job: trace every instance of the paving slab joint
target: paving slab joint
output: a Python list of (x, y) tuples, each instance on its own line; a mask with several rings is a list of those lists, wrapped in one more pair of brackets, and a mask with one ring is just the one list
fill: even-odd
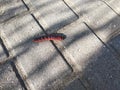
[(67, 4), (65, 0), (63, 0), (64, 4), (75, 14), (78, 19), (79, 19), (79, 15)]
[[(59, 50), (54, 43), (54, 42), (51, 41), (52, 44), (62, 57), (67, 64), (68, 66), (69, 64), (69, 66), (73, 71), (74, 75), (71, 75), (71, 78), (69, 79), (74, 80), (73, 78), (75, 77), (75, 79), (78, 75), (79, 76), (77, 72), (79, 71), (77, 70), (75, 70), (69, 63), (62, 54)], [(20, 71), (19, 73), (22, 78), (22, 79), (24, 82), (27, 88), (30, 89), (28, 84), (26, 80), (25, 81), (26, 77), (25, 78), (24, 74), (20, 69), (19, 66), (18, 68), (16, 64), (15, 63), (16, 69), (16, 70)], [(37, 23), (39, 26), (47, 36), (47, 33), (39, 22), (35, 16), (31, 13), (32, 14), (30, 14)], [(25, 0), (21, 0), (24, 4), (29, 12), (30, 9), (29, 8), (24, 1)], [(64, 79), (66, 82), (70, 80), (67, 79)], [(79, 19), (79, 16), (75, 13), (73, 14), (76, 14)], [(69, 5), (68, 7), (70, 8)], [(74, 12), (72, 9), (71, 10)], [(67, 5), (67, 4), (66, 3), (66, 5)], [(77, 73), (77, 74), (76, 75), (76, 73)], [(60, 80), (60, 82), (61, 82), (61, 81)], [(19, 69), (19, 70), (18, 70), (18, 69)]]
[(18, 79), (20, 83), (24, 88), (26, 90), (27, 90), (26, 85), (25, 87), (24, 81), (21, 77), (18, 71), (18, 69), (17, 69), (15, 64), (14, 61), (16, 57), (13, 57), (12, 54), (10, 54), (7, 48), (8, 48), (7, 45), (6, 43), (5, 45), (5, 40), (2, 40), (2, 38), (0, 38), (0, 43), (1, 43), (6, 55), (7, 55), (7, 57), (4, 61), (0, 62), (0, 64), (5, 64), (3, 63), (9, 62), (11, 64), (12, 68), (16, 75), (16, 76)]
[(3, 49), (4, 49), (6, 56), (9, 57), (9, 53), (2, 39), (0, 37), (0, 44), (1, 44)]
[(0, 39), (0, 44), (1, 44), (4, 51), (7, 57), (3, 60), (1, 60), (0, 64), (2, 64), (8, 61), (9, 61), (13, 60), (11, 59), (15, 57), (13, 57), (13, 52), (11, 52), (9, 51), (11, 47), (7, 40), (6, 39), (5, 33), (2, 31), (0, 33), (1, 34)]
[(104, 45), (112, 52), (110, 53), (114, 53), (113, 54), (117, 59), (118, 57), (119, 62), (120, 60), (120, 54), (111, 46), (107, 44), (103, 41), (102, 40), (94, 31), (95, 30), (91, 30), (93, 29), (85, 22), (83, 22), (91, 31), (102, 43)]
[(9, 61), (10, 56), (9, 52), (7, 48), (7, 46), (4, 41), (5, 40), (2, 40), (1, 36), (0, 38), (0, 42), (2, 49), (3, 47), (3, 52), (5, 53), (6, 57), (0, 60), (0, 64), (2, 64), (6, 62), (7, 61)]
[(24, 79), (22, 79), (19, 73), (17, 68), (16, 67), (15, 63), (12, 61), (11, 60), (11, 65), (14, 72), (15, 72), (16, 76), (18, 79), (22, 87), (26, 90), (27, 90), (26, 86), (24, 82)]
[(101, 1), (105, 4), (115, 13), (119, 16), (120, 16), (120, 14), (115, 11), (106, 1), (102, 0)]
[[(69, 64), (65, 58), (59, 50), (53, 41), (50, 41), (55, 48), (59, 53), (62, 58), (63, 58), (66, 63), (71, 69), (72, 70), (74, 71), (70, 64)], [(36, 17), (32, 14), (31, 13), (32, 16), (39, 26), (43, 31), (47, 36), (48, 34), (43, 27), (39, 22)], [(25, 5), (28, 10), (31, 10), (29, 8), (24, 1), (24, 0), (21, 1), (25, 4)], [(77, 15), (76, 13), (77, 17), (79, 16)], [(74, 11), (74, 13), (75, 13), (75, 12)], [(75, 72), (76, 72), (76, 71), (75, 70)]]

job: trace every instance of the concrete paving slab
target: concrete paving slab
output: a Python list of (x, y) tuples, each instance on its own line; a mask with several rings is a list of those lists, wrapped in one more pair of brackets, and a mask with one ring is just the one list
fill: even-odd
[(15, 72), (14, 72), (12, 67), (10, 63), (5, 63), (1, 65), (0, 66), (0, 90), (25, 90), (24, 87), (21, 86), (20, 82), (16, 76)]
[(118, 14), (120, 15), (120, 7), (119, 9), (120, 4), (120, 0), (102, 0), (105, 2)]
[(84, 17), (86, 17), (86, 21), (85, 22), (89, 25), (92, 30), (93, 28), (93, 30), (97, 35), (103, 42), (107, 42), (108, 41), (111, 34), (117, 31), (120, 27), (120, 17), (111, 9), (104, 3), (100, 2), (96, 2), (98, 3), (94, 3), (96, 4), (92, 6), (97, 8), (93, 9), (93, 12), (91, 12), (87, 15)]
[(3, 22), (9, 19), (14, 17), (14, 16), (27, 10), (23, 3), (22, 4), (21, 0), (0, 0), (0, 22)]
[[(57, 31), (64, 34), (68, 36), (64, 41), (60, 42), (55, 42), (55, 43), (73, 69), (74, 72), (80, 72), (80, 77), (87, 81), (91, 90), (120, 90), (120, 85), (119, 87), (120, 81), (119, 77), (120, 75), (120, 64), (118, 60), (118, 57), (113, 55), (108, 48), (104, 46), (98, 38), (99, 37), (107, 44), (111, 46), (119, 53), (120, 44), (119, 43), (119, 35), (111, 39), (111, 35), (117, 31), (120, 27), (119, 23), (120, 19), (118, 13), (119, 15), (119, 7), (118, 9), (119, 1), (118, 3), (114, 0), (108, 0), (110, 1), (105, 0), (106, 3), (96, 0), (63, 0), (79, 15), (80, 19), (77, 21), (74, 20), (79, 19), (62, 0), (44, 0), (42, 1), (38, 0), (34, 1), (30, 0), (25, 0), (26, 5), (28, 5), (28, 10), (30, 7), (30, 13), (31, 11), (48, 33), (55, 32)], [(43, 34), (42, 30), (39, 26), (35, 21), (31, 15), (23, 15), (23, 17), (15, 18), (9, 22), (4, 22), (13, 17), (18, 14), (26, 11), (26, 9), (22, 2), (19, 0), (8, 1), (4, 0), (0, 0), (0, 21), (5, 23), (0, 23), (0, 32), (2, 36), (3, 41), (5, 42), (9, 52), (10, 52), (10, 56), (15, 57), (14, 61), (20, 74), (25, 82), (28, 89), (37, 90), (50, 90), (56, 89), (55, 85), (65, 81), (68, 83), (64, 78), (69, 76), (72, 72), (64, 60), (56, 50), (53, 45), (49, 42), (43, 42), (38, 44), (32, 42), (33, 38), (39, 35)], [(22, 87), (19, 83), (16, 78), (14, 74), (7, 74), (13, 72), (8, 70), (6, 74), (1, 74), (3, 78), (0, 79), (2, 83), (0, 86), (0, 89), (6, 89), (10, 88), (12, 90), (15, 86), (15, 90), (22, 89)], [(64, 88), (68, 90), (72, 88), (76, 89), (83, 89), (83, 85), (81, 85), (77, 79), (66, 88)], [(0, 71), (1, 72), (5, 71), (3, 69), (9, 68), (10, 65), (6, 66), (4, 63), (4, 66), (0, 66), (2, 68)], [(14, 76), (13, 81), (5, 79), (7, 75), (8, 78)], [(1, 55), (0, 59), (4, 58), (7, 56)], [(83, 23), (79, 23), (83, 20), (88, 26)], [(3, 53), (5, 53), (2, 47), (0, 50)], [(94, 34), (92, 30), (96, 33), (98, 37)], [(32, 10), (36, 10), (33, 13)], [(70, 24), (70, 23), (74, 21), (74, 23)], [(5, 82), (11, 82), (9, 84)], [(63, 27), (68, 24), (70, 25)], [(29, 10), (27, 11), (29, 14)], [(12, 82), (12, 86), (11, 83)]]
[[(17, 55), (21, 54), (28, 49), (27, 44), (26, 47), (21, 47), (21, 45), (26, 45), (23, 43), (26, 43), (32, 40), (34, 36), (39, 34), (41, 29), (40, 29), (34, 20), (31, 15), (26, 15), (23, 17), (19, 18), (12, 20), (14, 21), (8, 22), (7, 22), (0, 24), (0, 28), (1, 36), (3, 40), (3, 42), (6, 42), (6, 47), (7, 47), (9, 52), (11, 53), (9, 54), (13, 54), (14, 52), (14, 56)], [(21, 49), (16, 52), (12, 49), (17, 49), (15, 48), (19, 49), (17, 48)], [(34, 31), (35, 29), (36, 31), (36, 32)], [(35, 27), (37, 28), (32, 28)], [(29, 35), (26, 35), (27, 34)]]
[(98, 3), (98, 0), (64, 0), (72, 9), (75, 13), (76, 11), (76, 14), (78, 14), (82, 21), (82, 17), (85, 15), (83, 14), (87, 14), (95, 9), (93, 6), (93, 4), (94, 6), (97, 1)]
[(86, 25), (79, 22), (79, 20), (69, 25), (58, 31), (58, 32), (63, 33), (68, 37), (63, 41), (62, 42), (57, 44), (56, 42), (55, 42), (57, 46), (63, 54), (66, 59), (71, 65), (73, 67), (74, 71), (76, 70), (80, 71), (81, 78), (88, 81), (89, 85), (88, 87), (92, 88), (90, 89), (93, 90), (114, 90), (112, 89), (119, 90), (120, 88), (119, 84), (120, 82), (119, 76), (120, 74), (120, 64), (118, 58), (115, 57), (106, 46), (104, 46), (100, 40), (96, 37)]
[[(104, 47), (101, 47), (101, 51), (100, 49), (97, 53), (96, 51), (95, 57), (96, 55), (96, 61), (94, 62), (90, 62), (92, 63), (88, 65), (83, 75), (83, 79), (84, 77), (88, 82), (90, 85), (90, 90), (104, 90), (102, 89), (107, 90), (119, 90), (120, 88), (120, 84), (119, 86), (120, 80), (119, 76), (120, 74), (120, 64), (118, 59), (116, 58), (115, 57), (113, 54), (111, 54), (109, 50)], [(89, 58), (92, 59), (93, 59), (93, 57)]]
[(84, 23), (80, 23), (79, 20), (67, 26), (62, 29), (61, 28), (58, 32), (65, 34), (68, 37), (65, 40), (59, 43), (54, 42), (56, 43), (56, 44), (63, 54), (68, 61), (75, 70), (76, 71), (83, 71), (84, 69), (90, 61), (89, 62), (89, 57), (94, 54), (94, 52), (98, 51), (98, 50), (102, 45), (102, 44), (99, 40), (88, 28)]
[(84, 87), (79, 79), (77, 79), (72, 82), (66, 87), (65, 88), (64, 90), (86, 90), (86, 88)]
[(49, 0), (35, 0), (34, 2), (31, 0), (25, 0), (25, 2), (28, 6), (31, 9), (29, 10), (33, 10), (37, 9), (37, 12), (34, 12), (35, 17), (37, 18), (40, 23), (44, 28), (46, 30), (48, 30), (48, 33), (55, 32), (57, 32), (55, 31), (70, 23), (77, 19), (76, 15), (66, 6), (62, 0), (51, 0), (53, 1)]
[(33, 38), (37, 36), (37, 35), (41, 35), (43, 33), (42, 30), (35, 21), (32, 17), (31, 15), (24, 15), (26, 16), (16, 19), (15, 19), (11, 22), (7, 22), (0, 26), (1, 33), (4, 33), (3, 36), (6, 41), (7, 41), (8, 49), (13, 56), (17, 58), (16, 59), (15, 62), (18, 70), (22, 77), (25, 82), (28, 89), (37, 90), (43, 90), (51, 87), (51, 85), (56, 84), (57, 84), (57, 79), (62, 80), (63, 78), (71, 73), (71, 70), (63, 59), (60, 55), (56, 50), (52, 44), (48, 41), (49, 42), (36, 43), (32, 42)]
[[(90, 27), (90, 28), (94, 30), (94, 31), (98, 36), (99, 38), (105, 42), (106, 42), (110, 39), (108, 37), (113, 33), (120, 28), (120, 17), (108, 6), (103, 2), (102, 1), (94, 0), (76, 0), (74, 3), (74, 0), (65, 0), (68, 4), (69, 5), (70, 5), (73, 10), (76, 11), (77, 14), (81, 17), (83, 21), (87, 23)], [(116, 2), (118, 1), (113, 0)]]

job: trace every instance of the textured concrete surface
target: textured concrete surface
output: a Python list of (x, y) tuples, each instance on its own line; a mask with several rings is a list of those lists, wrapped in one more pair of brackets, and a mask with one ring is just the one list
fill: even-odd
[[(89, 82), (91, 86), (91, 90), (100, 90), (104, 88), (106, 90), (112, 89), (119, 90), (120, 87), (119, 86), (120, 81), (118, 77), (116, 76), (120, 74), (120, 66), (118, 58), (117, 58), (113, 55), (112, 54), (100, 41), (84, 24), (80, 24), (78, 20), (77, 22), (75, 22), (70, 25), (65, 27), (61, 30), (58, 31), (61, 33), (63, 33), (68, 36), (67, 37), (64, 41), (59, 44), (59, 42), (57, 45), (65, 57), (68, 61), (72, 62), (73, 70), (74, 68), (82, 72), (81, 74), (84, 76), (81, 77), (88, 79)], [(93, 81), (92, 79), (93, 76)], [(117, 45), (116, 43), (115, 45)], [(84, 74), (83, 73), (84, 71)]]
[(104, 2), (96, 0), (87, 0), (83, 1), (81, 0), (77, 0), (74, 2), (73, 0), (67, 1), (67, 0), (65, 1), (69, 4), (67, 5), (72, 5), (71, 7), (74, 9), (79, 16), (80, 17), (81, 17), (83, 21), (87, 23), (90, 27), (90, 28), (94, 30), (94, 31), (102, 41), (106, 42), (110, 39), (108, 37), (113, 33), (117, 31), (120, 27), (120, 18), (111, 8), (107, 6)]
[(106, 4), (118, 14), (120, 15), (120, 10), (119, 5), (120, 7), (120, 1), (118, 0), (103, 0)]
[[(56, 44), (60, 50), (63, 54), (65, 58), (69, 61), (70, 64), (71, 62), (71, 66), (75, 69), (75, 72), (80, 71), (84, 71), (84, 69), (90, 61), (89, 58), (94, 55), (94, 53), (98, 51), (102, 45), (102, 43), (100, 41), (91, 31), (85, 24), (79, 22), (79, 20), (69, 25), (58, 31), (59, 33), (63, 33), (68, 37), (65, 40), (59, 43), (56, 43)], [(93, 60), (94, 62), (94, 59)]]
[(33, 43), (31, 42), (32, 40), (32, 39), (42, 32), (41, 28), (39, 28), (37, 24), (34, 20), (31, 15), (25, 15), (25, 16), (15, 19), (10, 22), (2, 23), (0, 26), (1, 37), (3, 38), (3, 41), (5, 41), (7, 45), (9, 52), (15, 56), (15, 55), (18, 56), (24, 53), (26, 52), (24, 51), (27, 51), (31, 45), (30, 43)]
[[(106, 42), (110, 39), (108, 37), (113, 33), (117, 31), (120, 27), (120, 17), (106, 5), (104, 3), (98, 2), (95, 4), (96, 9), (95, 7), (94, 13), (92, 12), (91, 12), (87, 15), (85, 16), (87, 17), (86, 22), (94, 31), (102, 41)], [(93, 6), (94, 8), (94, 5)]]
[[(57, 79), (61, 79), (65, 77), (67, 75), (71, 73), (71, 69), (70, 69), (59, 55), (54, 48), (49, 42), (47, 42), (37, 45), (33, 44), (33, 45), (29, 51), (25, 54), (16, 58), (18, 59), (17, 65), (21, 67), (23, 72), (25, 76), (26, 79), (27, 77), (27, 81), (26, 81), (30, 86), (30, 88), (37, 90), (42, 90), (46, 89), (50, 87), (50, 85), (55, 84), (56, 84)], [(28, 57), (29, 55), (29, 59)]]
[(25, 90), (24, 87), (21, 86), (20, 81), (19, 81), (17, 76), (16, 75), (12, 66), (11, 67), (11, 63), (6, 63), (2, 65), (0, 65), (0, 90)]
[[(50, 86), (49, 84), (55, 83), (56, 79), (60, 79), (67, 75), (71, 73), (71, 70), (64, 61), (63, 59), (54, 47), (50, 42), (44, 42), (39, 44), (37, 43), (32, 42), (33, 38), (37, 36), (36, 34), (40, 34), (39, 35), (43, 32), (42, 31), (34, 20), (31, 15), (27, 15), (18, 19), (14, 19), (12, 22), (8, 23), (7, 22), (0, 26), (1, 32), (2, 34), (3, 32), (5, 36), (3, 36), (6, 40), (10, 48), (9, 49), (10, 52), (16, 57), (16, 61), (15, 61), (18, 68), (21, 73), (21, 74), (26, 81), (25, 82), (30, 86), (28, 87), (33, 88), (36, 90), (41, 90)], [(9, 35), (9, 39), (8, 37)]]
[(5, 52), (2, 44), (0, 44), (0, 63), (1, 63), (5, 60), (7, 59), (5, 58), (9, 57), (5, 54), (7, 53)]
[(118, 31), (116, 35), (115, 33), (113, 37), (112, 36), (109, 42), (108, 43), (120, 56), (120, 35)]
[[(0, 36), (1, 40), (0, 45), (0, 90), (53, 90), (115, 90), (120, 90), (120, 60), (120, 26), (120, 1), (118, 0), (72, 0), (19, 0), (0, 0)], [(33, 39), (38, 36), (44, 35), (47, 33), (52, 33), (55, 32), (62, 33), (66, 35), (66, 39), (62, 41), (48, 41), (37, 43), (32, 42)]]
[(66, 87), (65, 88), (64, 90), (85, 90), (87, 89), (83, 86), (80, 85), (82, 84), (81, 81), (78, 79), (77, 79), (72, 82)]
[(30, 10), (38, 9), (37, 10), (37, 11), (33, 13), (37, 19), (44, 28), (44, 29), (48, 31), (48, 33), (55, 32), (57, 32), (55, 31), (70, 23), (77, 19), (76, 15), (66, 6), (62, 0), (45, 0), (43, 1), (39, 0), (35, 0), (33, 3), (32, 0), (25, 0), (25, 2), (28, 6)]
[[(95, 6), (95, 4), (99, 1), (97, 0), (64, 0), (72, 9), (75, 13), (76, 11), (76, 15), (77, 13), (81, 19), (82, 19), (82, 17), (86, 14), (90, 14), (88, 13), (93, 12), (94, 9), (97, 9), (93, 7)], [(95, 12), (94, 14), (96, 14)]]
[[(100, 89), (109, 90), (119, 90), (120, 86), (119, 87), (120, 80), (118, 76), (120, 75), (120, 66), (119, 61), (116, 57), (111, 54), (109, 50), (104, 47), (100, 47), (102, 48), (98, 51), (98, 54), (96, 51), (95, 56), (96, 56), (95, 58), (96, 60), (87, 66), (86, 70), (83, 71), (85, 71), (83, 75), (83, 78), (87, 78), (87, 80), (90, 84), (90, 89), (93, 90), (102, 90)], [(93, 59), (93, 57), (89, 58), (92, 59)]]
[(22, 0), (0, 0), (0, 22), (2, 22), (10, 19), (11, 18), (12, 18), (16, 15), (21, 13), (27, 10), (24, 5), (21, 1)]

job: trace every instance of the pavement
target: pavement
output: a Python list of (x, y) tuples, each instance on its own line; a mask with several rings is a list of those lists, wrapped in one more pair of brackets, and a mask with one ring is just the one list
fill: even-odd
[[(120, 28), (120, 0), (0, 0), (0, 90), (120, 90)], [(66, 35), (66, 39), (61, 41), (46, 41), (38, 43), (33, 42), (33, 39), (38, 36), (51, 34), (52, 33), (62, 33)]]

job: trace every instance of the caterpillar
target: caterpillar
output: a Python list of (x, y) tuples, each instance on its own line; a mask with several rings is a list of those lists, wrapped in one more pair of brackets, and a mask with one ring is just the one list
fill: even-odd
[(34, 39), (33, 42), (39, 42), (51, 40), (56, 40), (60, 41), (65, 39), (66, 37), (67, 36), (61, 33), (52, 33), (52, 34), (41, 36)]

